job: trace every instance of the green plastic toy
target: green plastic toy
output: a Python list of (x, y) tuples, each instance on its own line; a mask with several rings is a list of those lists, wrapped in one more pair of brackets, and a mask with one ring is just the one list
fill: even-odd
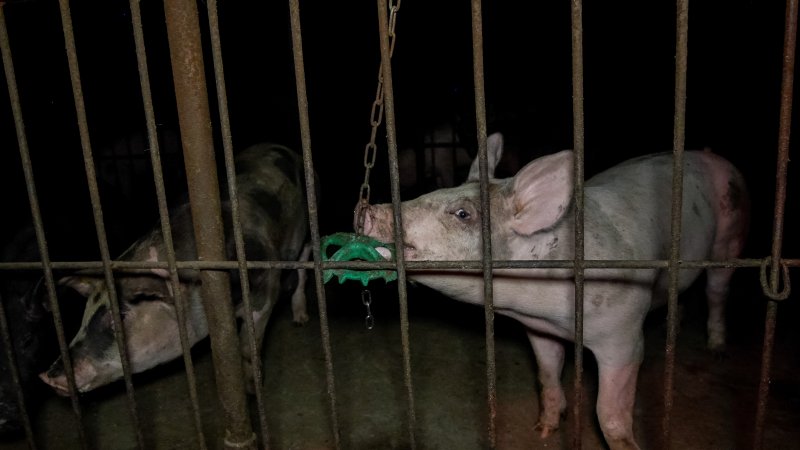
[[(395, 248), (394, 244), (387, 244), (366, 236), (341, 232), (323, 237), (321, 247), (322, 261), (385, 261), (384, 257), (378, 252), (377, 248), (387, 248), (391, 254), (391, 260), (394, 260)], [(323, 275), (325, 284), (335, 276), (339, 279), (340, 284), (347, 280), (356, 280), (361, 282), (363, 286), (367, 286), (370, 281), (383, 278), (387, 283), (397, 279), (397, 273), (393, 270), (363, 270), (341, 269), (325, 269)], [(328, 250), (329, 246), (340, 247), (330, 256)]]

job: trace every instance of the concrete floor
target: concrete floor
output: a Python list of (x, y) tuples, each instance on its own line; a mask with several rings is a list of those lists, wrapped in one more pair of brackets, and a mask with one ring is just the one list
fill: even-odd
[[(698, 288), (685, 295), (685, 317), (678, 340), (671, 449), (728, 449), (751, 448), (764, 316), (761, 296), (749, 287), (758, 285), (754, 273), (742, 272), (733, 291), (728, 358), (719, 361), (705, 351), (704, 312)], [(488, 447), (485, 342), (482, 308), (449, 301), (426, 288), (410, 288), (410, 340), (417, 447), (421, 449), (480, 449)], [(328, 307), (341, 444), (342, 449), (409, 449), (407, 393), (404, 383), (396, 284), (372, 289), (375, 329), (366, 331), (358, 286), (327, 286)], [(324, 362), (314, 288), (309, 284), (312, 319), (306, 327), (293, 327), (287, 303), (280, 305), (269, 325), (265, 343), (265, 387), (270, 449), (334, 449)], [(573, 419), (567, 416), (559, 433), (543, 441), (533, 430), (538, 412), (534, 359), (523, 330), (516, 322), (499, 316), (496, 321), (497, 399), (497, 449), (571, 448)], [(178, 361), (134, 378), (140, 422), (147, 449), (197, 448), (182, 362)], [(794, 323), (798, 308), (792, 303), (781, 304), (764, 449), (800, 448), (800, 354), (795, 350), (800, 336)], [(663, 311), (655, 311), (646, 324), (647, 349), (639, 380), (635, 417), (636, 437), (643, 448), (663, 448), (661, 433), (665, 327)], [(82, 397), (83, 419), (90, 447), (101, 449), (137, 448), (123, 386), (118, 383)], [(74, 415), (68, 400), (51, 396), (34, 419), (38, 448), (61, 449), (79, 448)], [(222, 433), (208, 346), (200, 343), (194, 351), (204, 431), (209, 448), (220, 448)], [(604, 448), (594, 413), (597, 371), (590, 353), (586, 354), (582, 440), (584, 449)], [(568, 401), (572, 402), (573, 354), (568, 352), (564, 378)], [(0, 449), (26, 449), (25, 439), (0, 442)]]

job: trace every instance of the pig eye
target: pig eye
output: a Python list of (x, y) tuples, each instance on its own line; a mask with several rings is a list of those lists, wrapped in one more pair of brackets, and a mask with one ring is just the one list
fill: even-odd
[(469, 212), (462, 208), (461, 208), (457, 210), (456, 210), (454, 214), (460, 219), (463, 220), (468, 220), (471, 216)]

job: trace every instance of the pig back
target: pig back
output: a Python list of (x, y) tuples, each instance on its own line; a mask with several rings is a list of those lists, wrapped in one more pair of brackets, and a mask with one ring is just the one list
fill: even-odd
[[(672, 171), (672, 153), (661, 153), (632, 159), (597, 175), (586, 182), (586, 258), (591, 259), (664, 259), (669, 257), (671, 220)], [(716, 226), (715, 206), (717, 194), (713, 184), (713, 178), (701, 152), (685, 152), (684, 157), (682, 211), (681, 259), (704, 259), (709, 256), (712, 248)]]

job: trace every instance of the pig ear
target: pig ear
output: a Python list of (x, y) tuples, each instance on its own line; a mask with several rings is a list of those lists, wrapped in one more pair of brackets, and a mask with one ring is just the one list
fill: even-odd
[(511, 227), (515, 233), (527, 236), (537, 231), (551, 227), (564, 215), (570, 205), (573, 191), (573, 180), (574, 176), (573, 167), (574, 159), (572, 151), (567, 150), (537, 159), (522, 168), (513, 180), (513, 211), (514, 215), (511, 222)]
[(96, 277), (76, 275), (77, 276), (69, 276), (59, 279), (58, 285), (67, 286), (72, 288), (85, 297), (88, 297), (91, 293), (103, 286), (104, 280)]
[[(488, 179), (493, 179), (495, 170), (503, 154), (503, 137), (501, 133), (495, 132), (487, 137), (487, 152), (488, 174)], [(478, 182), (480, 178), (479, 165), (479, 159), (477, 154), (471, 165), (467, 181), (465, 182)]]

